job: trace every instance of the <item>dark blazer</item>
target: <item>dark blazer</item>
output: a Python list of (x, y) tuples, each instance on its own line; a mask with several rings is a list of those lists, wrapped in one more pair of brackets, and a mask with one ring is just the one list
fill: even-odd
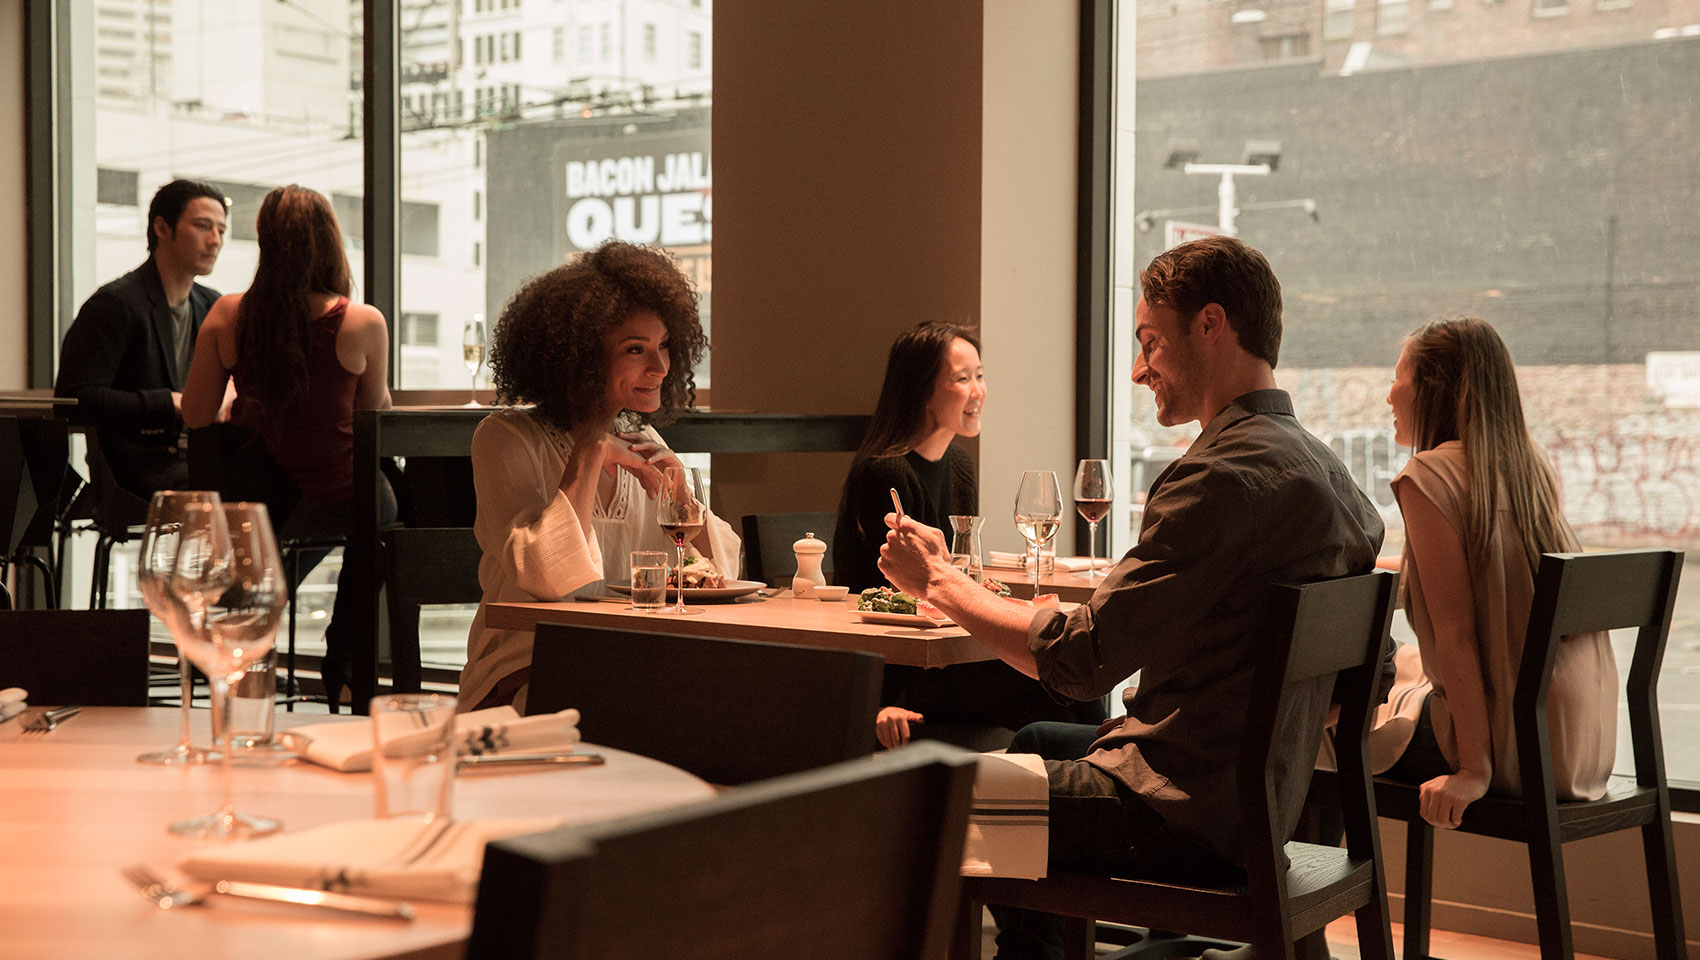
[[(188, 371), (178, 371), (172, 341), (172, 317), (154, 261), (151, 255), (140, 267), (100, 287), (81, 307), (63, 342), (54, 395), (78, 400), (71, 419), (96, 427), (102, 452), (120, 485), (145, 498), (155, 490), (187, 482), (186, 452), (180, 440), (183, 426), (169, 395)], [(195, 335), (219, 292), (197, 283), (191, 287), (192, 322)]]

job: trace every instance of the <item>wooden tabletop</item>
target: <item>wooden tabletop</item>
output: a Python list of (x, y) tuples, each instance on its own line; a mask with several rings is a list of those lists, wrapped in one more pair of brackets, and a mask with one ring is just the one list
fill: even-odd
[(885, 656), (887, 663), (931, 667), (993, 659), (993, 655), (958, 626), (926, 628), (866, 624), (856, 618), (854, 598), (833, 602), (794, 598), (788, 594), (764, 600), (745, 599), (734, 603), (689, 605), (703, 613), (681, 616), (636, 612), (625, 602), (491, 603), (486, 610), (486, 624), (494, 629), (533, 630), (540, 621), (727, 639), (749, 640), (871, 652)]
[[(1104, 577), (1088, 579), (1078, 574), (1059, 570), (1040, 577), (1040, 593), (1055, 593), (1064, 603), (1086, 603), (1098, 586), (1104, 582)], [(986, 577), (997, 579), (1008, 585), (1016, 598), (1029, 599), (1033, 594), (1033, 581), (1030, 571), (992, 567), (987, 567), (984, 572)], [(1101, 568), (1099, 572), (1103, 572), (1109, 568)]]
[[(120, 867), (137, 862), (174, 876), (174, 861), (202, 842), (168, 834), (167, 823), (213, 810), (220, 800), (218, 767), (171, 768), (138, 765), (136, 754), (175, 743), (179, 711), (173, 708), (89, 708), (51, 733), (22, 737), (20, 720), (0, 724), (0, 950), (10, 957), (141, 958), (239, 957), (325, 960), (398, 956), (458, 958), (470, 927), (470, 907), (417, 902), (418, 919), (410, 924), (338, 917), (321, 911), (223, 898), (190, 909), (163, 911), (144, 899), (117, 874)], [(604, 747), (593, 747), (607, 759), (606, 766), (461, 774), (455, 785), (455, 814), (464, 817), (548, 817), (585, 822), (707, 799), (714, 790), (696, 777), (662, 763)], [(340, 820), (371, 817), (373, 798), (370, 774), (343, 774), (299, 762), (273, 769), (236, 768), (236, 809), (279, 817), (289, 832)], [(335, 718), (279, 714), (280, 727)], [(195, 711), (198, 734), (205, 737), (206, 711)]]

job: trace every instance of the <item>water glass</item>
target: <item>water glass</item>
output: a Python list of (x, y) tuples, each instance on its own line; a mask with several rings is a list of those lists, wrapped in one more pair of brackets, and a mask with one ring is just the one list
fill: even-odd
[(248, 667), (239, 680), (232, 684), (228, 705), (228, 716), (225, 723), (225, 746), (233, 751), (238, 765), (265, 765), (293, 759), (298, 755), (274, 738), (276, 709), (276, 654), (275, 649)]
[(633, 551), (630, 555), (630, 581), (632, 608), (639, 611), (657, 611), (664, 605), (668, 569), (667, 565), (668, 555), (661, 551)]
[(457, 758), (454, 734), (455, 698), (436, 694), (395, 694), (375, 697), (370, 706), (373, 741), (372, 763), (376, 818), (406, 818), (433, 821), (452, 817), (452, 791)]

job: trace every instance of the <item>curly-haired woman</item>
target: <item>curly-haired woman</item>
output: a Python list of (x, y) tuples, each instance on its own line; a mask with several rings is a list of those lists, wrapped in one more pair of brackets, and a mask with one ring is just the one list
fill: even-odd
[[(530, 409), (503, 409), (484, 419), (473, 438), (472, 457), (477, 500), (475, 533), (483, 552), (479, 570), (483, 600), (471, 628), (459, 702), (463, 710), (511, 703), (523, 711), (529, 683), (532, 633), (486, 628), (484, 605), (493, 602), (555, 600), (606, 579), (624, 579), (629, 551), (669, 546), (656, 520), (654, 500), (663, 470), (678, 460), (648, 424), (668, 422), (689, 404), (694, 394), (693, 369), (707, 347), (691, 285), (665, 253), (652, 248), (612, 241), (526, 282), (506, 305), (494, 330), (491, 355), (492, 380), (504, 403), (532, 405)], [(734, 574), (740, 542), (728, 525), (713, 514), (690, 546)]]

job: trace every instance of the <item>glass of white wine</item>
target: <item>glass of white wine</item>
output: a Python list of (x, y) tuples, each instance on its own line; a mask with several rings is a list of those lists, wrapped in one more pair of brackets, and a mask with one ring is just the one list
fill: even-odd
[(1096, 567), (1096, 533), (1099, 523), (1109, 511), (1113, 499), (1114, 487), (1108, 459), (1081, 459), (1078, 464), (1073, 491), (1076, 508), (1081, 517), (1087, 521), (1089, 526), (1089, 540), (1088, 569), (1077, 576), (1090, 580), (1107, 576)]
[(463, 358), (472, 380), (471, 387), (471, 397), (466, 407), (480, 407), (476, 394), (478, 385), (479, 373), (485, 361), (488, 345), (488, 337), (483, 313), (474, 313), (463, 330)]
[(1014, 517), (1018, 530), (1031, 546), (1033, 555), (1033, 597), (1038, 598), (1040, 590), (1039, 552), (1041, 548), (1054, 537), (1060, 525), (1062, 514), (1062, 499), (1055, 471), (1045, 470), (1024, 471), (1015, 502)]

